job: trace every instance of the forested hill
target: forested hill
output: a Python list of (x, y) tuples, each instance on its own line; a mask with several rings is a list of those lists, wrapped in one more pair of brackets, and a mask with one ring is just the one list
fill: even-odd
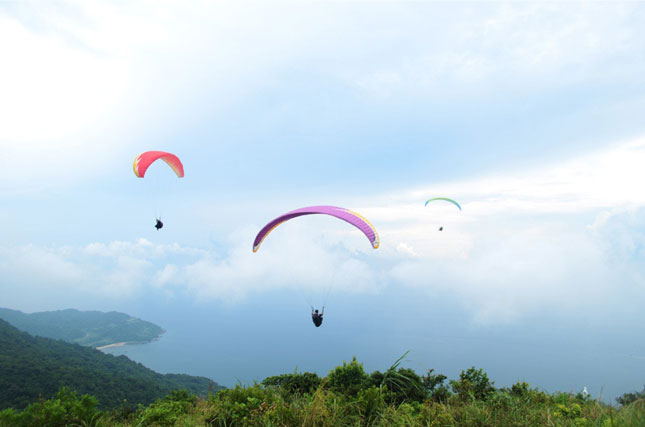
[(123, 313), (115, 312), (83, 311), (72, 309), (27, 314), (20, 311), (0, 308), (0, 317), (17, 328), (33, 335), (61, 340), (86, 346), (97, 347), (120, 342), (135, 342), (140, 343), (152, 341), (160, 336), (164, 331), (161, 327), (149, 322), (135, 318)]
[(207, 378), (172, 374), (162, 375), (123, 356), (113, 356), (94, 349), (47, 338), (35, 337), (19, 330), (0, 319), (0, 410), (8, 407), (23, 408), (28, 404), (37, 401), (41, 396), (47, 398), (52, 396), (64, 385), (77, 392), (91, 394), (98, 398), (102, 408), (113, 408), (122, 404), (125, 398), (129, 405), (148, 404), (176, 389), (186, 389), (198, 395), (207, 395), (210, 386), (214, 392), (221, 387)]

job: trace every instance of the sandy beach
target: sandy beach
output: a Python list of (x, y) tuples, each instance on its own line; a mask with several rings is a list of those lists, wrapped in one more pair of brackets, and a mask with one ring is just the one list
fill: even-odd
[(109, 348), (116, 347), (120, 347), (133, 343), (125, 342), (117, 342), (119, 343), (115, 343), (103, 346), (96, 347), (95, 349), (99, 350), (103, 350)]
[(153, 342), (159, 340), (161, 337), (166, 331), (162, 329), (162, 331), (158, 336), (153, 339), (146, 341), (141, 341), (123, 342), (119, 342), (102, 346), (96, 347), (94, 348), (98, 350), (103, 350), (109, 348), (118, 347), (122, 347), (128, 345), (145, 344)]

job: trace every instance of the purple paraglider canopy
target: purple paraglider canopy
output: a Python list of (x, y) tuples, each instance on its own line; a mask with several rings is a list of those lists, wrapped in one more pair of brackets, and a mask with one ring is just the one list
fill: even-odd
[(284, 222), (300, 216), (314, 214), (326, 214), (343, 220), (357, 227), (369, 240), (374, 249), (379, 248), (379, 238), (377, 233), (373, 226), (364, 218), (360, 215), (344, 208), (332, 206), (312, 206), (298, 209), (288, 212), (276, 218), (264, 226), (257, 235), (254, 241), (253, 248), (253, 252), (257, 252), (262, 242), (272, 230)]

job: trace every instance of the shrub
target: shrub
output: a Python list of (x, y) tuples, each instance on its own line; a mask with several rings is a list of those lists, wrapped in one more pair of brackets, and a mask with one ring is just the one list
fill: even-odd
[(628, 405), (640, 399), (645, 399), (645, 385), (643, 389), (641, 392), (636, 392), (626, 393), (616, 398), (617, 403), (618, 403), (623, 406)]
[(382, 384), (387, 387), (387, 399), (389, 403), (400, 404), (407, 402), (423, 402), (426, 394), (422, 378), (412, 370), (407, 368), (401, 368), (396, 371), (391, 369), (385, 373)]
[(459, 381), (451, 381), (452, 390), (464, 401), (471, 400), (477, 400), (486, 401), (492, 394), (495, 390), (492, 383), (482, 369), (477, 370), (474, 366), (466, 370), (461, 372)]
[(15, 426), (20, 425), (19, 418), (20, 413), (13, 408), (9, 408), (4, 410), (0, 411), (0, 427), (11, 426)]
[(422, 377), (423, 386), (427, 397), (434, 402), (441, 402), (446, 403), (451, 394), (449, 388), (443, 382), (448, 378), (444, 375), (440, 374), (433, 374), (434, 369), (429, 369), (426, 375)]
[(357, 361), (355, 356), (350, 363), (343, 362), (343, 365), (337, 367), (330, 372), (327, 377), (327, 384), (330, 389), (348, 396), (355, 396), (361, 388), (365, 386), (368, 379), (368, 376), (365, 372), (362, 364)]
[(98, 404), (97, 399), (93, 396), (85, 394), (78, 398), (77, 394), (66, 387), (62, 387), (54, 396), (52, 399), (46, 400), (31, 404), (20, 413), (12, 409), (0, 412), (0, 425), (23, 426), (64, 426), (78, 424), (89, 426), (97, 425), (102, 414), (96, 408)]
[(455, 421), (451, 414), (448, 411), (448, 406), (434, 402), (426, 402), (420, 410), (419, 420), (422, 425), (435, 427), (442, 426), (442, 427), (455, 425)]
[(282, 389), (291, 394), (302, 394), (314, 392), (321, 384), (321, 380), (318, 374), (306, 372), (301, 374), (302, 373), (285, 374), (277, 376), (268, 377), (261, 382), (265, 386), (270, 386), (282, 388)]
[[(274, 407), (274, 403), (279, 399), (275, 392), (270, 389), (266, 389), (256, 383), (253, 386), (245, 387), (238, 385), (234, 388), (219, 391), (213, 396), (209, 397), (209, 410), (205, 420), (207, 425), (227, 426), (236, 425), (247, 425), (257, 423), (269, 409)], [(280, 402), (284, 406), (284, 402)]]
[(507, 391), (499, 390), (492, 393), (488, 398), (488, 403), (490, 407), (496, 410), (509, 411), (514, 405), (515, 401), (511, 395)]
[(372, 425), (377, 418), (380, 417), (381, 412), (386, 406), (381, 389), (374, 386), (359, 391), (357, 397), (357, 403), (360, 414), (366, 425)]
[(530, 402), (535, 403), (545, 403), (549, 401), (549, 395), (544, 392), (539, 390), (535, 388), (531, 388), (529, 384), (523, 381), (522, 382), (518, 382), (512, 385), (510, 389), (505, 389), (510, 395), (519, 400), (526, 403)]
[(554, 416), (569, 419), (574, 419), (580, 417), (582, 414), (582, 410), (581, 406), (577, 403), (573, 403), (569, 406), (559, 403), (557, 403), (554, 412)]
[(150, 425), (161, 426), (174, 426), (183, 415), (188, 414), (195, 405), (197, 401), (197, 397), (184, 390), (175, 390), (165, 397), (148, 406), (141, 414), (138, 419), (138, 425), (146, 426)]

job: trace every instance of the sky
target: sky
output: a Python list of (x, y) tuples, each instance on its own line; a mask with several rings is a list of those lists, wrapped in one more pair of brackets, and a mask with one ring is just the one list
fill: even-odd
[[(254, 315), (271, 309), (283, 328), (277, 339), (313, 331), (291, 328), (295, 314), (329, 299), (327, 325), (333, 314), (353, 324), (330, 326), (317, 370), (350, 358), (377, 340), (393, 348), (363, 356), (368, 368), (381, 369), (410, 348), (413, 368), (459, 373), (449, 361), (463, 349), (454, 337), (477, 340), (476, 353), (458, 361), (490, 369), (499, 383), (515, 381), (511, 353), (496, 351), (512, 341), (531, 367), (529, 378), (543, 388), (588, 386), (594, 396), (640, 390), (645, 380), (645, 346), (640, 343), (645, 287), (645, 167), (645, 27), (645, 4), (638, 2), (411, 2), (377, 1), (230, 2), (84, 1), (0, 1), (0, 306), (31, 312), (66, 308), (125, 311), (172, 329), (173, 322), (212, 314), (230, 329), (225, 336), (234, 359), (244, 352), (235, 339), (266, 336)], [(374, 251), (363, 235), (344, 222), (320, 215), (298, 218), (275, 229), (255, 255), (251, 249), (256, 232), (274, 217), (298, 207), (323, 204), (346, 207), (366, 217), (378, 231), (382, 246)], [(179, 180), (164, 163), (155, 163), (142, 180), (133, 176), (132, 160), (146, 150), (166, 150), (181, 157), (187, 175)], [(601, 360), (568, 382), (555, 354), (576, 352)], [(282, 373), (304, 363), (275, 348), (255, 376)], [(455, 198), (464, 210), (437, 201), (425, 206), (426, 199), (440, 196)], [(448, 337), (434, 360), (428, 338)], [(153, 219), (161, 214), (165, 227), (156, 232)], [(624, 361), (628, 357), (630, 370), (616, 371)]]

